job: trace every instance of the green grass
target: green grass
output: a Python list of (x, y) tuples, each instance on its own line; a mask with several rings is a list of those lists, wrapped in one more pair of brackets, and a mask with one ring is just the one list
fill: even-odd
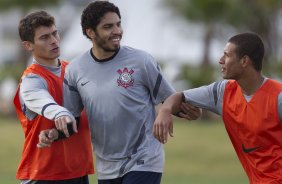
[(166, 157), (165, 171), (162, 184), (185, 184), (189, 183), (198, 184), (227, 184), (225, 183), (234, 184), (247, 184), (248, 182), (247, 178), (236, 156), (230, 141), (224, 128), (222, 121), (216, 123), (202, 122), (179, 122), (174, 125), (174, 137), (169, 139), (169, 142), (165, 145)]
[[(185, 184), (189, 183), (196, 184), (247, 184), (248, 182), (247, 178), (237, 158), (221, 121), (216, 123), (206, 123), (194, 121), (192, 122), (176, 122), (174, 125), (174, 137), (169, 139), (168, 143), (165, 146), (166, 159), (165, 170), (162, 180), (162, 184)], [(0, 144), (1, 148), (0, 155), (0, 184), (12, 184), (19, 183), (15, 178), (15, 174), (20, 157), (24, 137), (22, 131), (20, 124), (15, 119), (9, 118), (0, 118)], [(91, 184), (96, 184), (97, 180), (96, 175), (91, 175), (90, 180)]]

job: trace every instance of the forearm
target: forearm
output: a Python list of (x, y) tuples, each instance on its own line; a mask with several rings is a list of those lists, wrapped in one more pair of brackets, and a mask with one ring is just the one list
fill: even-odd
[(168, 97), (165, 101), (160, 108), (159, 112), (163, 112), (172, 114), (176, 114), (179, 113), (181, 105), (181, 104), (183, 101), (184, 96), (182, 92), (178, 92)]
[(20, 87), (20, 96), (22, 103), (24, 103), (25, 107), (27, 108), (26, 111), (28, 111), (41, 115), (50, 120), (53, 120), (60, 116), (67, 115), (73, 118), (74, 120), (74, 118), (70, 112), (65, 108), (57, 104), (57, 103), (54, 99), (50, 94), (47, 88), (45, 80), (40, 77), (35, 75), (30, 75), (32, 76), (26, 76), (23, 80)]
[(168, 134), (171, 136), (173, 136), (173, 124), (172, 115), (170, 114), (174, 114), (180, 111), (181, 106), (183, 97), (183, 94), (181, 93), (175, 93), (167, 98), (159, 110), (158, 115), (154, 123), (153, 130), (153, 132), (157, 140), (158, 139), (163, 144), (167, 142)]
[(51, 96), (45, 92), (39, 91), (38, 92), (31, 93), (33, 92), (25, 93), (23, 91), (22, 96), (23, 100), (26, 107), (31, 111), (36, 113), (37, 114), (41, 115), (50, 120), (53, 120), (60, 116), (67, 115), (71, 117), (72, 117), (72, 114), (65, 108), (57, 104)]

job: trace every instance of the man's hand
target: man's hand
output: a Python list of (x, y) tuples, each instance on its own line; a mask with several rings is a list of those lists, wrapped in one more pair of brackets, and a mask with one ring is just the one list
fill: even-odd
[(184, 118), (188, 120), (195, 120), (199, 118), (202, 114), (202, 109), (194, 106), (188, 103), (186, 103), (182, 102), (181, 105), (181, 110), (178, 115), (182, 118)]
[(41, 148), (50, 147), (51, 145), (54, 141), (54, 140), (58, 139), (59, 134), (57, 129), (53, 128), (54, 129), (49, 129), (41, 131), (39, 135), (39, 143), (37, 145), (38, 148)]
[(168, 133), (172, 138), (173, 136), (173, 125), (172, 116), (171, 112), (170, 112), (166, 110), (161, 108), (159, 111), (158, 115), (154, 123), (153, 129), (153, 133), (156, 139), (157, 139), (163, 144), (165, 144), (166, 143), (168, 138)]
[(70, 135), (67, 128), (67, 124), (71, 123), (73, 128), (73, 130), (76, 134), (77, 132), (77, 127), (76, 120), (71, 118), (68, 116), (61, 116), (56, 119), (55, 120), (55, 124), (57, 129), (64, 132), (65, 136), (67, 137), (71, 136)]

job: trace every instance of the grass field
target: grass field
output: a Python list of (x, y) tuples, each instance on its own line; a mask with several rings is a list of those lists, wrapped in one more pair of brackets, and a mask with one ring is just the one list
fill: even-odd
[[(168, 143), (165, 145), (166, 161), (165, 171), (163, 175), (162, 184), (228, 184), (247, 184), (248, 182), (247, 178), (236, 156), (229, 139), (221, 122), (215, 123), (206, 123), (195, 121), (191, 122), (176, 122), (174, 126), (174, 137), (169, 139)], [(0, 118), (0, 144), (1, 148), (0, 155), (0, 184), (12, 184), (19, 183), (15, 178), (15, 173), (20, 156), (23, 142), (23, 134), (20, 126), (15, 119), (7, 118)], [(96, 175), (90, 176), (91, 184), (97, 184)]]

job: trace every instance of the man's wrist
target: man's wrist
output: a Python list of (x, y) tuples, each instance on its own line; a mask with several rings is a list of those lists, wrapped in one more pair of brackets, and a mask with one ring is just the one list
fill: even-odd
[(161, 106), (159, 110), (159, 114), (171, 114), (172, 113), (170, 108), (163, 106)]
[[(55, 140), (55, 141), (67, 138), (64, 132), (59, 130), (57, 130), (58, 132), (58, 139)], [(72, 123), (68, 123), (67, 126), (68, 131), (70, 135), (73, 135), (75, 133), (73, 129)]]

